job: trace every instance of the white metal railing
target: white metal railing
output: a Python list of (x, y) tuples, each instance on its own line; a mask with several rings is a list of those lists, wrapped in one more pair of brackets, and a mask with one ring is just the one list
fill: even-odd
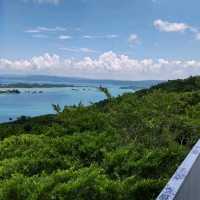
[(156, 200), (200, 200), (200, 140), (199, 140), (190, 152), (186, 158), (179, 167), (168, 183), (157, 198)]

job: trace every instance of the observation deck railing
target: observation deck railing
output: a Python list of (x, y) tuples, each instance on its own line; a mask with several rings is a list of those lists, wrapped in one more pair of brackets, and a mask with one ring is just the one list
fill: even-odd
[(200, 139), (193, 148), (179, 167), (168, 183), (157, 198), (156, 200), (200, 200)]

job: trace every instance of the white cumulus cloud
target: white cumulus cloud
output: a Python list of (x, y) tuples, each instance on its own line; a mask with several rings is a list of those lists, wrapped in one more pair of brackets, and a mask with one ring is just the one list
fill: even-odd
[(110, 34), (106, 35), (84, 35), (83, 38), (86, 39), (114, 39), (119, 37), (119, 35), (115, 34)]
[(140, 41), (139, 36), (136, 34), (131, 34), (128, 39), (129, 44), (132, 45), (138, 44)]
[(32, 29), (28, 29), (24, 31), (27, 33), (34, 33), (49, 32), (62, 32), (68, 30), (64, 27), (58, 27), (60, 26), (53, 27), (49, 27), (39, 26), (37, 27)]
[(162, 32), (182, 32), (182, 33), (186, 31), (187, 30), (188, 32), (193, 34), (195, 39), (198, 40), (200, 40), (200, 32), (199, 28), (195, 27), (191, 25), (189, 25), (186, 23), (170, 22), (159, 19), (158, 19), (154, 21), (153, 24), (155, 28)]
[[(71, 76), (75, 76), (93, 78), (118, 79), (134, 80), (157, 79), (168, 79), (183, 78), (192, 75), (196, 75), (200, 74), (200, 61), (196, 60), (170, 60), (162, 58), (158, 59), (153, 59), (149, 58), (145, 59), (134, 59), (122, 54), (117, 54), (111, 51), (100, 54), (98, 58), (86, 57), (78, 60), (76, 59), (65, 59), (55, 54), (51, 55), (47, 53), (41, 56), (35, 56), (29, 59), (23, 59), (15, 60), (0, 58), (0, 69), (1, 73), (5, 73), (32, 74), (47, 74)], [(86, 48), (83, 48), (78, 51), (91, 51)]]
[(60, 35), (59, 38), (61, 40), (67, 40), (73, 38), (71, 36), (67, 35)]
[(71, 48), (63, 47), (59, 49), (61, 50), (77, 53), (95, 53), (98, 51), (88, 48)]
[(44, 3), (57, 5), (63, 1), (64, 0), (23, 0), (21, 1), (27, 2), (32, 1), (36, 3), (43, 4)]
[(183, 32), (188, 29), (190, 29), (190, 26), (184, 23), (171, 22), (160, 20), (162, 19), (159, 19), (155, 20), (153, 24), (154, 24), (155, 28), (156, 28), (161, 31), (166, 32)]

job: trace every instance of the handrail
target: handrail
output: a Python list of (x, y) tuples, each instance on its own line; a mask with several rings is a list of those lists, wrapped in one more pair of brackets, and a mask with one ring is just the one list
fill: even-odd
[(200, 183), (200, 139), (194, 146), (190, 152), (182, 163), (178, 168), (175, 173), (165, 187), (157, 198), (156, 200), (200, 200), (200, 187), (199, 189)]

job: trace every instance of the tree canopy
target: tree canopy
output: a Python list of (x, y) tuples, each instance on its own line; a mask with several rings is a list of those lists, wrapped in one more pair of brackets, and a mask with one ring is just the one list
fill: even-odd
[(139, 92), (125, 94), (116, 98), (110, 98), (90, 106), (66, 106), (62, 112), (59, 108), (56, 115), (49, 115), (32, 118), (22, 118), (16, 121), (0, 125), (0, 200), (65, 200), (133, 200), (154, 200), (191, 148), (200, 137), (200, 87), (199, 83), (200, 77), (192, 77), (185, 80), (170, 81)]

